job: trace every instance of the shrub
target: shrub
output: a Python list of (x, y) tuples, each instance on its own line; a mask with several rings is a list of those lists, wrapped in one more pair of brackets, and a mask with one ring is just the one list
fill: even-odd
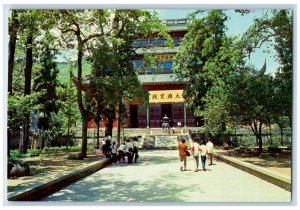
[(251, 147), (255, 147), (256, 145), (256, 137), (253, 135), (243, 135), (240, 139), (240, 146), (242, 146), (247, 148)]

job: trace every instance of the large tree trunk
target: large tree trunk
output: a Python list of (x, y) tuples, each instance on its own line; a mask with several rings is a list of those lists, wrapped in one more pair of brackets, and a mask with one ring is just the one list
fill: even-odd
[(17, 29), (18, 25), (17, 12), (16, 10), (12, 10), (12, 16), (11, 23), (9, 27), (9, 49), (8, 68), (8, 91), (11, 96), (12, 94), (12, 84), (13, 76), (14, 60), (16, 44), (17, 36)]
[(256, 122), (256, 121), (255, 119), (251, 125), (251, 129), (253, 132), (256, 138), (256, 144), (258, 147), (258, 155), (259, 155), (263, 152), (262, 143), (262, 132), (261, 134), (262, 128), (262, 122)]
[(41, 144), (42, 142), (41, 146), (41, 150), (43, 150), (45, 146), (45, 136), (43, 134), (42, 139), (42, 140)]
[(97, 138), (96, 136), (97, 140), (96, 147), (98, 150), (100, 147), (100, 143), (99, 138), (100, 134), (99, 136), (100, 130), (100, 121), (99, 119), (96, 123), (97, 127)]
[[(31, 78), (32, 74), (33, 56), (32, 49), (33, 39), (33, 35), (31, 34), (29, 35), (28, 36), (26, 42), (26, 65), (24, 70), (25, 78), (24, 95), (29, 95), (31, 92)], [(25, 154), (27, 151), (28, 144), (29, 140), (29, 131), (30, 125), (29, 127), (30, 119), (30, 113), (28, 113), (26, 117), (26, 121), (24, 127), (23, 125), (24, 133), (24, 138), (21, 147), (20, 152), (21, 154)]]
[(228, 149), (229, 147), (228, 143), (228, 139), (224, 134), (225, 129), (226, 131), (226, 125), (224, 122), (222, 123), (221, 136), (222, 144), (224, 149)]
[(262, 140), (262, 131), (261, 133), (262, 127), (262, 122), (259, 122), (259, 132), (257, 137), (258, 139), (259, 144), (259, 148), (258, 152), (260, 155), (263, 151), (262, 144), (263, 143)]
[(120, 140), (121, 126), (121, 120), (122, 122), (121, 116), (121, 112), (122, 102), (119, 102), (118, 107), (118, 122), (117, 137), (117, 144), (120, 145)]
[(77, 90), (77, 103), (81, 114), (82, 120), (82, 145), (81, 152), (84, 158), (85, 156), (86, 158), (87, 148), (87, 128), (89, 112), (89, 108), (85, 109), (83, 105), (82, 92), (81, 88), (82, 72), (82, 67), (83, 49), (83, 45), (81, 37), (78, 35), (77, 34), (78, 48), (77, 57), (78, 55), (77, 63), (78, 61), (77, 76), (78, 81)]
[(66, 147), (67, 149), (70, 144), (70, 116), (68, 116), (67, 131), (67, 138)]
[(268, 124), (269, 130), (269, 144), (272, 145), (272, 132), (271, 123), (270, 120)]
[(284, 144), (283, 130), (283, 126), (281, 124), (280, 128), (281, 142), (281, 146), (285, 145)]
[(21, 130), (20, 135), (19, 151), (20, 154), (24, 154), (27, 153), (28, 146), (28, 142), (27, 137), (29, 137), (28, 133), (27, 133), (29, 129), (28, 130), (27, 125), (24, 125)]
[(10, 147), (11, 137), (11, 133), (10, 128), (7, 128), (7, 155), (9, 158), (10, 154)]
[(108, 121), (106, 125), (107, 127), (106, 132), (106, 136), (110, 135), (111, 136), (112, 136), (113, 126), (113, 119), (112, 118), (108, 118)]
[(25, 80), (24, 95), (29, 95), (31, 92), (31, 77), (32, 73), (33, 57), (32, 51), (33, 37), (34, 36), (30, 35), (27, 37), (26, 44), (26, 65), (24, 70), (25, 72)]
[(87, 131), (88, 121), (88, 117), (84, 117), (86, 116), (82, 117), (82, 142), (81, 153), (83, 157), (86, 157), (87, 155)]

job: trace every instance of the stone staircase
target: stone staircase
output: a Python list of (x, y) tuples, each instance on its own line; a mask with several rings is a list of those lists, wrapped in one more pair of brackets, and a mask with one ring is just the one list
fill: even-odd
[(186, 140), (186, 144), (188, 145), (188, 149), (189, 147), (190, 149), (191, 139), (189, 135), (150, 135), (144, 137), (139, 140), (139, 148), (142, 149), (176, 149), (178, 148), (178, 144), (181, 143), (182, 138)]
[[(186, 140), (186, 144), (187, 144), (189, 148), (191, 143), (191, 138), (189, 132), (189, 128), (179, 128), (176, 127), (168, 129), (156, 128), (125, 128), (123, 132), (123, 130), (121, 130), (121, 135), (123, 135), (127, 137), (138, 137), (139, 141), (139, 148), (142, 149), (176, 149), (178, 148), (178, 144), (181, 143), (181, 139), (183, 138)], [(116, 129), (114, 129), (113, 132), (113, 139), (116, 139)], [(104, 134), (104, 129), (103, 132)]]

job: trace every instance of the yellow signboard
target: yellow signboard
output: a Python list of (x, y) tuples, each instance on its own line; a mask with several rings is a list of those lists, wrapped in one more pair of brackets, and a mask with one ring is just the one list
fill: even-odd
[(183, 90), (164, 90), (160, 91), (149, 91), (149, 103), (173, 103), (182, 102), (184, 101), (183, 94)]
[(176, 55), (174, 54), (158, 54), (154, 56), (162, 61), (172, 60), (172, 58)]

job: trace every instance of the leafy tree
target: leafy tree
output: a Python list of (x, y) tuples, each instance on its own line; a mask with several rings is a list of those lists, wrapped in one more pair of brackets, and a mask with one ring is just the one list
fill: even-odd
[[(260, 48), (264, 44), (274, 48), (276, 53), (275, 58), (280, 63), (279, 69), (277, 69), (276, 77), (277, 93), (279, 87), (285, 95), (281, 94), (281, 97), (277, 99), (282, 109), (278, 110), (277, 115), (280, 116), (285, 115), (289, 117), (291, 127), (292, 121), (292, 76), (292, 55), (293, 39), (292, 16), (292, 10), (272, 10), (266, 12), (260, 17), (256, 19), (251, 27), (246, 32), (243, 37), (244, 47), (249, 55), (250, 56), (252, 52), (254, 52), (256, 48)], [(280, 84), (278, 83), (280, 80)]]
[(80, 118), (80, 114), (78, 108), (77, 110), (76, 101), (77, 103), (76, 96), (76, 88), (72, 85), (70, 79), (66, 84), (58, 87), (57, 90), (57, 94), (59, 98), (60, 99), (58, 103), (59, 105), (59, 111), (57, 115), (60, 117), (61, 127), (59, 131), (66, 135), (67, 139), (66, 146), (69, 146), (71, 142), (71, 137), (74, 132), (73, 128), (75, 128), (77, 123)]
[[(53, 47), (54, 39), (53, 35), (49, 31), (45, 31), (44, 37), (40, 44), (41, 52), (40, 58), (41, 60), (41, 68), (34, 80), (33, 91), (36, 92), (42, 92), (38, 99), (38, 104), (41, 104), (40, 109), (37, 111), (40, 112), (39, 123), (38, 127), (45, 131), (50, 130), (51, 115), (53, 112), (58, 113), (57, 97), (56, 88), (58, 84), (57, 79), (58, 70), (54, 61), (54, 59), (57, 50)], [(44, 137), (43, 140), (44, 143)], [(43, 150), (43, 145), (42, 148)]]
[(9, 50), (8, 69), (8, 91), (11, 95), (12, 93), (12, 89), (13, 73), (14, 67), (15, 51), (17, 38), (17, 34), (19, 26), (18, 15), (17, 10), (11, 10), (11, 17), (9, 21)]
[[(203, 76), (208, 80), (212, 81), (211, 87), (207, 91), (207, 92), (203, 98), (204, 103), (205, 101), (204, 109), (199, 111), (199, 115), (203, 116), (207, 129), (215, 133), (221, 133), (222, 141), (224, 147), (228, 147), (227, 139), (225, 138), (224, 133), (226, 129), (226, 124), (237, 124), (236, 120), (231, 113), (231, 109), (233, 108), (233, 104), (231, 100), (231, 95), (237, 94), (231, 89), (236, 84), (235, 78), (238, 73), (237, 70), (243, 68), (244, 64), (243, 60), (244, 56), (241, 52), (240, 43), (235, 39), (224, 36), (222, 40), (222, 44), (216, 56), (208, 60), (204, 68)], [(200, 109), (196, 109), (196, 113), (197, 111)]]
[(104, 37), (106, 25), (109, 17), (109, 14), (107, 10), (61, 10), (56, 14), (59, 18), (59, 28), (64, 38), (66, 44), (69, 49), (75, 48), (77, 51), (77, 80), (79, 81), (76, 86), (77, 90), (77, 103), (81, 114), (82, 122), (82, 147), (81, 152), (83, 157), (86, 157), (87, 147), (87, 126), (91, 108), (91, 104), (89, 102), (85, 104), (84, 103), (85, 96), (83, 96), (82, 89), (83, 80), (82, 69), (82, 61), (83, 57), (88, 45), (93, 39), (98, 38)]
[[(230, 53), (226, 54), (226, 50), (220, 51), (222, 47), (225, 48), (226, 44), (225, 29), (226, 31), (225, 22), (228, 18), (222, 10), (211, 10), (206, 12), (199, 11), (205, 16), (201, 18), (197, 18), (196, 14), (192, 16), (192, 21), (188, 26), (188, 31), (183, 40), (175, 57), (173, 67), (174, 70), (177, 74), (179, 79), (182, 80), (186, 78), (188, 79), (188, 83), (183, 95), (187, 104), (194, 111), (194, 115), (198, 117), (204, 117), (204, 113), (206, 120), (210, 119), (212, 113), (210, 109), (209, 103), (217, 103), (212, 101), (212, 98), (208, 95), (208, 91), (216, 84), (221, 84), (225, 76), (227, 75), (227, 70), (232, 72), (234, 65), (231, 66), (227, 64), (230, 60), (229, 55)], [(221, 121), (215, 122), (221, 126), (213, 126), (221, 128), (225, 130), (224, 121), (226, 119), (220, 119)], [(206, 125), (213, 125), (211, 121), (207, 120)], [(215, 89), (210, 91), (210, 94), (221, 87)], [(219, 64), (219, 59), (222, 59), (223, 63)], [(226, 65), (231, 67), (223, 69)], [(219, 108), (222, 108), (221, 104)]]
[[(108, 43), (103, 44), (102, 48), (106, 48), (104, 51), (100, 48), (98, 52), (101, 51), (97, 58), (93, 58), (94, 62), (93, 68), (102, 70), (102, 74), (96, 73), (96, 76), (107, 75), (111, 77), (110, 81), (113, 86), (114, 99), (110, 99), (111, 104), (105, 107), (112, 107), (116, 101), (116, 105), (118, 114), (118, 127), (117, 138), (119, 144), (120, 142), (120, 132), (122, 121), (126, 116), (125, 104), (139, 96), (143, 102), (148, 94), (142, 89), (137, 77), (137, 75), (134, 71), (132, 60), (135, 60), (135, 53), (132, 47), (133, 41), (139, 37), (137, 36), (146, 36), (152, 33), (154, 33), (153, 26), (160, 29), (159, 35), (168, 37), (166, 29), (159, 21), (155, 15), (143, 10), (112, 10), (112, 28)], [(111, 47), (107, 44), (111, 42)], [(95, 65), (97, 61), (99, 66)], [(111, 125), (112, 128), (112, 121), (110, 121)], [(98, 100), (98, 104), (100, 104)]]
[[(41, 19), (41, 13), (36, 10), (18, 10), (17, 15), (18, 13), (17, 22), (19, 27), (16, 35), (14, 30), (10, 31), (12, 36), (17, 35), (21, 43), (24, 43), (25, 47), (25, 58), (24, 79), (24, 87), (23, 95), (31, 95), (31, 83), (33, 64), (33, 51), (34, 41), (37, 36), (39, 31), (37, 21)], [(27, 150), (27, 145), (29, 141), (29, 129), (30, 113), (27, 113), (27, 119), (25, 123), (22, 127), (24, 129), (24, 137), (20, 143), (22, 146), (21, 152), (26, 154)], [(10, 68), (9, 75), (13, 74)], [(14, 63), (14, 60), (9, 61)], [(14, 22), (13, 18), (11, 23)], [(14, 66), (9, 66), (12, 67)]]
[(272, 107), (270, 106), (272, 98), (272, 77), (265, 75), (258, 78), (253, 77), (252, 75), (246, 72), (246, 74), (241, 77), (237, 77), (236, 80), (238, 80), (235, 87), (235, 91), (236, 95), (232, 95), (233, 98), (231, 99), (235, 105), (236, 109), (236, 115), (241, 116), (242, 122), (250, 126), (256, 138), (259, 149), (258, 154), (262, 153), (262, 130), (263, 124), (267, 125), (272, 111)]
[(20, 154), (25, 154), (27, 149), (27, 145), (24, 145), (25, 140), (26, 136), (25, 137), (26, 131), (30, 129), (23, 126), (27, 126), (28, 122), (28, 113), (32, 113), (33, 112), (37, 109), (39, 108), (36, 104), (39, 93), (31, 93), (33, 94), (23, 96), (23, 95), (19, 94), (9, 95), (8, 98), (8, 125), (10, 133), (14, 133), (17, 134), (21, 131), (23, 132), (23, 136), (21, 136), (21, 143), (19, 148), (20, 152)]

